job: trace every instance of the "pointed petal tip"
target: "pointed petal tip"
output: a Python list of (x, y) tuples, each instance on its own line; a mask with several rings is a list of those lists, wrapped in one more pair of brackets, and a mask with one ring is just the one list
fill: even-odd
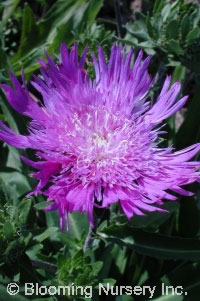
[(38, 61), (40, 65), (44, 68), (47, 68), (48, 65), (47, 64), (45, 61), (39, 58)]
[(60, 48), (62, 49), (64, 49), (62, 48), (67, 49), (67, 45), (63, 42), (62, 41)]
[(6, 90), (11, 87), (6, 84), (0, 84), (0, 86), (5, 93), (7, 93)]

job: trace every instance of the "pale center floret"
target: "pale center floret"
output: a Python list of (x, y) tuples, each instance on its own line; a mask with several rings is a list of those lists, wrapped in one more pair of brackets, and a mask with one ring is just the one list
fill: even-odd
[(90, 139), (92, 146), (92, 147), (94, 151), (95, 158), (95, 162), (98, 168), (106, 164), (106, 160), (108, 156), (109, 152), (108, 153), (109, 142), (105, 137), (100, 134), (94, 133), (93, 133)]
[(64, 138), (65, 144), (68, 149), (67, 153), (75, 156), (76, 158), (73, 165), (72, 172), (75, 180), (77, 178), (81, 179), (84, 184), (86, 183), (103, 181), (112, 185), (118, 182), (127, 186), (127, 180), (132, 181), (133, 176), (130, 167), (131, 158), (134, 152), (132, 148), (134, 145), (133, 125), (130, 120), (118, 114), (111, 113), (104, 107), (98, 109), (91, 106), (88, 108), (75, 113), (69, 124), (68, 130)]
[(108, 143), (108, 141), (102, 136), (96, 133), (94, 133), (92, 139), (94, 143), (94, 145), (98, 146), (96, 147), (106, 146)]

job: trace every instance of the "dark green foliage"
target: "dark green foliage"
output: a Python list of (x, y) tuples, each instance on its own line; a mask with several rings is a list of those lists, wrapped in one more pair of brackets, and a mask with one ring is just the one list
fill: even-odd
[(139, 48), (143, 48), (149, 54), (154, 54), (157, 52), (161, 55), (165, 55), (169, 65), (174, 65), (180, 62), (184, 65), (193, 70), (199, 72), (200, 68), (199, 64), (200, 58), (199, 48), (200, 26), (200, 18), (199, 5), (195, 3), (185, 3), (181, 0), (177, 0), (172, 3), (169, 0), (165, 1), (161, 0), (159, 1), (155, 1), (154, 9), (152, 13), (146, 16), (140, 13), (135, 14), (136, 21), (131, 24), (127, 24), (128, 33), (125, 37), (125, 39), (130, 41), (133, 45)]

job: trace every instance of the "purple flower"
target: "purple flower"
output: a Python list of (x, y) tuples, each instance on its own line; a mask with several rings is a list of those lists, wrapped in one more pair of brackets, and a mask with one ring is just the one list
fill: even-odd
[(11, 75), (14, 89), (4, 84), (2, 86), (12, 107), (18, 112), (33, 119), (28, 126), (29, 135), (24, 136), (14, 132), (1, 122), (0, 139), (15, 147), (24, 149), (29, 148), (36, 150), (36, 155), (42, 160), (34, 162), (22, 157), (23, 161), (39, 171), (34, 173), (34, 177), (39, 180), (39, 184), (33, 193), (47, 195), (47, 201), (53, 201), (53, 205), (49, 206), (47, 210), (59, 210), (61, 228), (68, 224), (68, 213), (77, 212), (88, 213), (90, 223), (93, 227), (93, 206), (106, 207), (119, 201), (122, 208), (129, 219), (134, 215), (144, 215), (146, 211), (166, 211), (158, 206), (163, 204), (163, 199), (172, 200), (177, 199), (169, 191), (189, 196), (193, 194), (185, 190), (180, 186), (200, 180), (200, 174), (198, 170), (200, 163), (188, 161), (200, 150), (200, 143), (191, 146), (181, 151), (173, 152), (173, 147), (159, 148), (158, 135), (163, 133), (157, 125), (165, 119), (171, 116), (186, 103), (187, 95), (176, 102), (177, 97), (180, 91), (180, 83), (176, 82), (170, 88), (170, 79), (168, 75), (160, 94), (152, 108), (147, 98), (147, 94), (152, 86), (152, 80), (147, 70), (150, 60), (148, 56), (143, 62), (141, 50), (132, 68), (131, 63), (133, 53), (131, 49), (126, 58), (123, 50), (119, 46), (113, 45), (109, 65), (106, 62), (103, 50), (100, 46), (98, 59), (93, 55), (94, 66), (96, 75), (95, 79), (89, 79), (84, 66), (87, 51), (86, 47), (79, 62), (77, 43), (69, 53), (64, 43), (61, 47), (61, 61), (57, 66), (47, 54), (48, 63), (40, 60), (42, 66), (41, 73), (43, 79), (35, 76), (31, 84), (42, 94), (43, 102), (37, 103), (28, 91), (23, 75), (23, 88), (12, 73)]

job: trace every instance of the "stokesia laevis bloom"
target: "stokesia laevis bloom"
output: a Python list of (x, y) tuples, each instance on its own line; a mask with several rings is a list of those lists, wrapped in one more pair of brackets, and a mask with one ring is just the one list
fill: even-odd
[(180, 91), (180, 83), (176, 82), (170, 88), (170, 79), (168, 75), (160, 94), (152, 108), (147, 98), (147, 94), (152, 86), (152, 80), (148, 73), (149, 56), (143, 62), (141, 50), (132, 68), (131, 63), (133, 53), (131, 49), (125, 59), (124, 50), (115, 44), (112, 49), (109, 64), (106, 63), (103, 49), (99, 47), (98, 59), (93, 55), (94, 66), (96, 75), (95, 79), (89, 79), (84, 66), (87, 51), (86, 47), (79, 61), (78, 54), (78, 48), (77, 43), (69, 53), (64, 43), (61, 47), (61, 61), (57, 66), (47, 54), (47, 64), (40, 59), (42, 79), (35, 76), (32, 85), (42, 94), (43, 102), (39, 104), (35, 102), (28, 90), (23, 76), (23, 88), (12, 73), (11, 78), (14, 89), (4, 84), (2, 86), (12, 107), (18, 112), (33, 119), (28, 126), (29, 135), (25, 136), (14, 132), (1, 122), (0, 138), (12, 146), (23, 149), (30, 148), (36, 150), (36, 154), (41, 160), (34, 162), (22, 157), (23, 161), (39, 171), (34, 173), (34, 177), (39, 180), (39, 184), (33, 193), (47, 195), (47, 201), (53, 201), (53, 205), (49, 206), (47, 210), (59, 210), (61, 228), (68, 224), (68, 213), (77, 212), (88, 213), (91, 226), (93, 226), (93, 210), (94, 206), (106, 207), (119, 201), (122, 208), (129, 219), (134, 215), (143, 215), (147, 212), (158, 211), (166, 211), (158, 206), (163, 204), (163, 199), (172, 200), (177, 199), (170, 191), (189, 196), (192, 194), (180, 187), (195, 181), (200, 181), (200, 174), (198, 170), (200, 163), (188, 161), (200, 150), (200, 144), (196, 144), (174, 153), (172, 147), (159, 148), (158, 135), (162, 133), (158, 125), (165, 119), (171, 116), (186, 103), (187, 95), (176, 102), (177, 97)]

